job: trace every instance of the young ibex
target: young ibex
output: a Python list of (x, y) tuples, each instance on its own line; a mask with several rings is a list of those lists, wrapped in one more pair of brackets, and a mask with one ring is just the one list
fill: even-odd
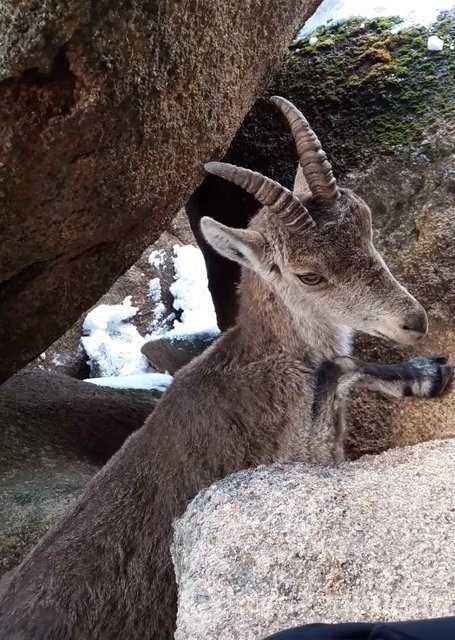
[(66, 516), (46, 535), (17, 570), (6, 589), (0, 612), (0, 638), (96, 640), (118, 639), (161, 640), (173, 637), (176, 609), (176, 589), (169, 551), (173, 521), (199, 491), (225, 475), (256, 465), (295, 460), (318, 464), (333, 464), (343, 460), (343, 403), (351, 385), (360, 385), (396, 396), (433, 396), (443, 391), (452, 371), (443, 358), (417, 358), (401, 365), (373, 365), (350, 358), (352, 329), (411, 345), (427, 333), (427, 317), (421, 305), (395, 280), (372, 244), (371, 214), (367, 205), (351, 191), (338, 187), (321, 146), (302, 114), (288, 100), (271, 98), (287, 118), (297, 145), (300, 164), (312, 194), (301, 198), (274, 182), (249, 170), (215, 162), (207, 164), (206, 170), (246, 188), (264, 206), (246, 230), (230, 229), (207, 217), (202, 220), (203, 234), (217, 251), (245, 267), (240, 287), (240, 309), (237, 324), (204, 353), (176, 374), (174, 381), (146, 423), (101, 470)]

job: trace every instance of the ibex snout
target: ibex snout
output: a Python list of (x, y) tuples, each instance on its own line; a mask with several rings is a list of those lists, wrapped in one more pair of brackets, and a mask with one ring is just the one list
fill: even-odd
[(428, 318), (426, 312), (419, 302), (406, 291), (404, 304), (399, 313), (395, 313), (382, 319), (377, 329), (377, 333), (383, 337), (388, 338), (397, 343), (405, 345), (413, 345), (424, 337), (428, 331)]
[(428, 319), (425, 310), (418, 303), (418, 309), (407, 315), (401, 327), (401, 328), (408, 340), (417, 341), (427, 334), (428, 330)]

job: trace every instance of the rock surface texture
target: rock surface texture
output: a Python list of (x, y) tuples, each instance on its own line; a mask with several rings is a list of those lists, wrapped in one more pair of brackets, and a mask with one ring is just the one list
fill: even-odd
[(368, 456), (335, 469), (307, 468), (297, 465), (280, 465), (243, 472), (229, 477), (199, 495), (176, 525), (173, 554), (180, 591), (176, 640), (257, 640), (282, 629), (311, 622), (364, 621), (407, 619), (452, 615), (455, 603), (455, 569), (453, 561), (453, 532), (455, 524), (455, 440), (447, 440), (391, 451), (376, 457)]
[[(296, 159), (291, 136), (267, 96), (274, 94), (286, 96), (301, 109), (319, 136), (341, 186), (349, 186), (365, 199), (372, 209), (376, 243), (394, 274), (428, 310), (431, 335), (413, 350), (397, 349), (373, 338), (358, 339), (358, 354), (367, 359), (393, 361), (419, 354), (443, 353), (455, 361), (455, 129), (455, 50), (447, 46), (440, 52), (427, 51), (428, 30), (416, 27), (392, 34), (393, 19), (383, 18), (368, 21), (360, 19), (318, 29), (318, 41), (310, 46), (308, 37), (294, 43), (286, 59), (276, 72), (264, 97), (257, 102), (239, 131), (226, 157), (231, 162), (259, 170), (290, 187), (295, 173)], [(455, 394), (448, 392), (442, 398), (429, 402), (411, 399), (404, 402), (364, 393), (356, 399), (351, 411), (349, 451), (351, 457), (441, 437), (455, 436)], [(198, 216), (214, 211), (223, 222), (230, 225), (229, 210), (237, 211), (236, 226), (244, 226), (257, 208), (233, 185), (221, 186), (219, 178), (206, 178), (190, 200), (189, 211), (193, 226), (197, 227)], [(219, 316), (227, 327), (235, 316), (235, 282), (239, 269), (203, 247)], [(431, 30), (449, 43), (455, 39), (455, 11), (443, 15)]]
[(132, 432), (141, 426), (156, 404), (156, 400), (149, 392), (131, 391), (120, 392), (98, 387), (63, 375), (40, 371), (22, 371), (0, 386), (0, 575), (17, 564), (29, 550), (81, 492), (91, 478)]
[(261, 84), (300, 25), (316, 9), (320, 0), (287, 0), (281, 3), (279, 13), (271, 0), (192, 3), (136, 0), (119, 2), (76, 0), (66, 2), (23, 0), (7, 0), (0, 5), (0, 113), (2, 128), (0, 151), (1, 252), (0, 257), (0, 380), (6, 378), (41, 352), (69, 327), (115, 280), (163, 230), (203, 177), (202, 163), (222, 155), (261, 88)]
[[(455, 173), (455, 126), (440, 122), (427, 130), (424, 152), (414, 155), (409, 152), (373, 161), (365, 171), (355, 171), (345, 181), (368, 201), (374, 213), (377, 245), (395, 275), (427, 309), (430, 325), (430, 333), (424, 341), (411, 350), (397, 348), (370, 337), (363, 336), (358, 339), (357, 352), (366, 359), (384, 361), (396, 361), (418, 354), (444, 354), (455, 363), (455, 201), (450, 189), (450, 176)], [(348, 446), (352, 457), (384, 450), (390, 447), (407, 445), (438, 438), (455, 437), (455, 395), (452, 385), (442, 397), (427, 402), (411, 399), (401, 402), (378, 395), (362, 393), (353, 397), (350, 420), (351, 428)]]

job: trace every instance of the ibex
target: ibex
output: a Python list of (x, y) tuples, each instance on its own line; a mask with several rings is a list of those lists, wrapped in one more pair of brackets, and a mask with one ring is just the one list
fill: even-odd
[(215, 344), (176, 374), (173, 382), (144, 426), (132, 435), (98, 474), (81, 497), (57, 525), (53, 527), (18, 568), (5, 591), (0, 610), (0, 638), (20, 639), (143, 639), (163, 640), (173, 636), (176, 612), (176, 586), (169, 552), (173, 521), (199, 491), (225, 475), (250, 467), (284, 460), (329, 465), (343, 460), (344, 402), (352, 385), (359, 385), (399, 397), (409, 395), (428, 397), (441, 393), (453, 372), (442, 357), (417, 358), (401, 364), (375, 365), (351, 358), (351, 337), (354, 329), (411, 345), (427, 333), (427, 318), (423, 307), (396, 281), (372, 244), (371, 213), (366, 203), (351, 191), (338, 187), (321, 145), (303, 115), (283, 97), (272, 99), (290, 123), (300, 163), (312, 194), (299, 196), (256, 172), (217, 162), (207, 163), (206, 170), (246, 188), (263, 206), (246, 230), (228, 228), (210, 218), (202, 218), (202, 231), (215, 250), (243, 265), (237, 325), (220, 337)]

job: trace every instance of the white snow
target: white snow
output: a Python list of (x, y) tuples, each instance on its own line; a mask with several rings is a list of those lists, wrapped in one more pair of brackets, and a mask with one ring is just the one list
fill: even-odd
[(156, 278), (151, 279), (149, 283), (149, 295), (152, 301), (155, 302), (161, 302), (161, 285), (160, 280), (157, 276)]
[(318, 42), (318, 37), (314, 36), (313, 36), (309, 38), (309, 43), (312, 47), (313, 46)]
[[(152, 377), (151, 368), (146, 357), (139, 351), (146, 341), (159, 338), (190, 335), (201, 332), (217, 335), (219, 331), (216, 320), (216, 316), (208, 287), (205, 264), (201, 251), (191, 245), (183, 246), (174, 245), (174, 260), (175, 279), (170, 288), (174, 301), (173, 305), (176, 311), (181, 311), (180, 320), (174, 319), (173, 327), (168, 331), (163, 330), (164, 323), (173, 319), (164, 317), (166, 312), (162, 299), (161, 283), (158, 277), (151, 279), (149, 283), (149, 296), (154, 305), (151, 335), (142, 336), (132, 322), (139, 309), (131, 304), (131, 296), (126, 297), (122, 304), (112, 305), (101, 304), (88, 313), (83, 325), (83, 335), (81, 341), (88, 357), (88, 363), (92, 370), (96, 367), (100, 377), (88, 379), (95, 384), (135, 388), (157, 388), (143, 385), (156, 385), (161, 379), (170, 382), (170, 376), (163, 378)], [(150, 262), (163, 264), (165, 256), (164, 251), (153, 251), (150, 256)], [(141, 385), (137, 387), (128, 385)]]
[(152, 328), (155, 329), (159, 329), (161, 324), (164, 319), (165, 313), (166, 313), (166, 309), (165, 305), (161, 302), (157, 303), (153, 311), (153, 317)]
[(369, 19), (381, 16), (399, 16), (402, 20), (401, 29), (416, 24), (426, 26), (433, 24), (441, 11), (453, 8), (455, 4), (455, 0), (325, 0), (319, 7), (315, 13), (304, 25), (297, 37), (301, 37), (312, 33), (316, 28), (329, 22), (340, 23), (354, 17), (360, 17)]
[(175, 280), (170, 287), (170, 291), (174, 297), (173, 307), (177, 311), (182, 311), (180, 320), (176, 319), (173, 327), (166, 335), (172, 336), (192, 334), (202, 332), (207, 332), (215, 335), (219, 334), (214, 307), (208, 288), (207, 274), (204, 259), (201, 251), (191, 245), (180, 246), (174, 245), (174, 258)]
[(427, 45), (427, 49), (430, 51), (442, 51), (444, 47), (444, 41), (437, 36), (433, 35), (428, 38)]
[(165, 251), (161, 249), (162, 250), (154, 250), (150, 253), (149, 258), (149, 262), (152, 267), (158, 268), (164, 264), (165, 255)]
[(81, 342), (88, 356), (88, 363), (92, 368), (95, 364), (102, 376), (122, 376), (143, 373), (150, 369), (147, 359), (142, 354), (140, 350), (147, 338), (140, 335), (136, 327), (128, 321), (136, 315), (138, 308), (131, 305), (131, 296), (127, 296), (122, 304), (110, 305), (102, 304), (91, 310), (88, 314), (83, 325), (83, 331), (86, 335), (82, 335)]
[(153, 331), (159, 331), (160, 329), (166, 313), (166, 308), (162, 301), (162, 293), (160, 280), (157, 276), (149, 281), (149, 297), (154, 304), (153, 313), (152, 311), (153, 317), (149, 328)]
[(95, 378), (89, 378), (84, 381), (100, 386), (104, 386), (112, 388), (152, 390), (164, 391), (169, 386), (173, 379), (171, 375), (158, 373), (138, 373), (140, 374), (114, 376)]

